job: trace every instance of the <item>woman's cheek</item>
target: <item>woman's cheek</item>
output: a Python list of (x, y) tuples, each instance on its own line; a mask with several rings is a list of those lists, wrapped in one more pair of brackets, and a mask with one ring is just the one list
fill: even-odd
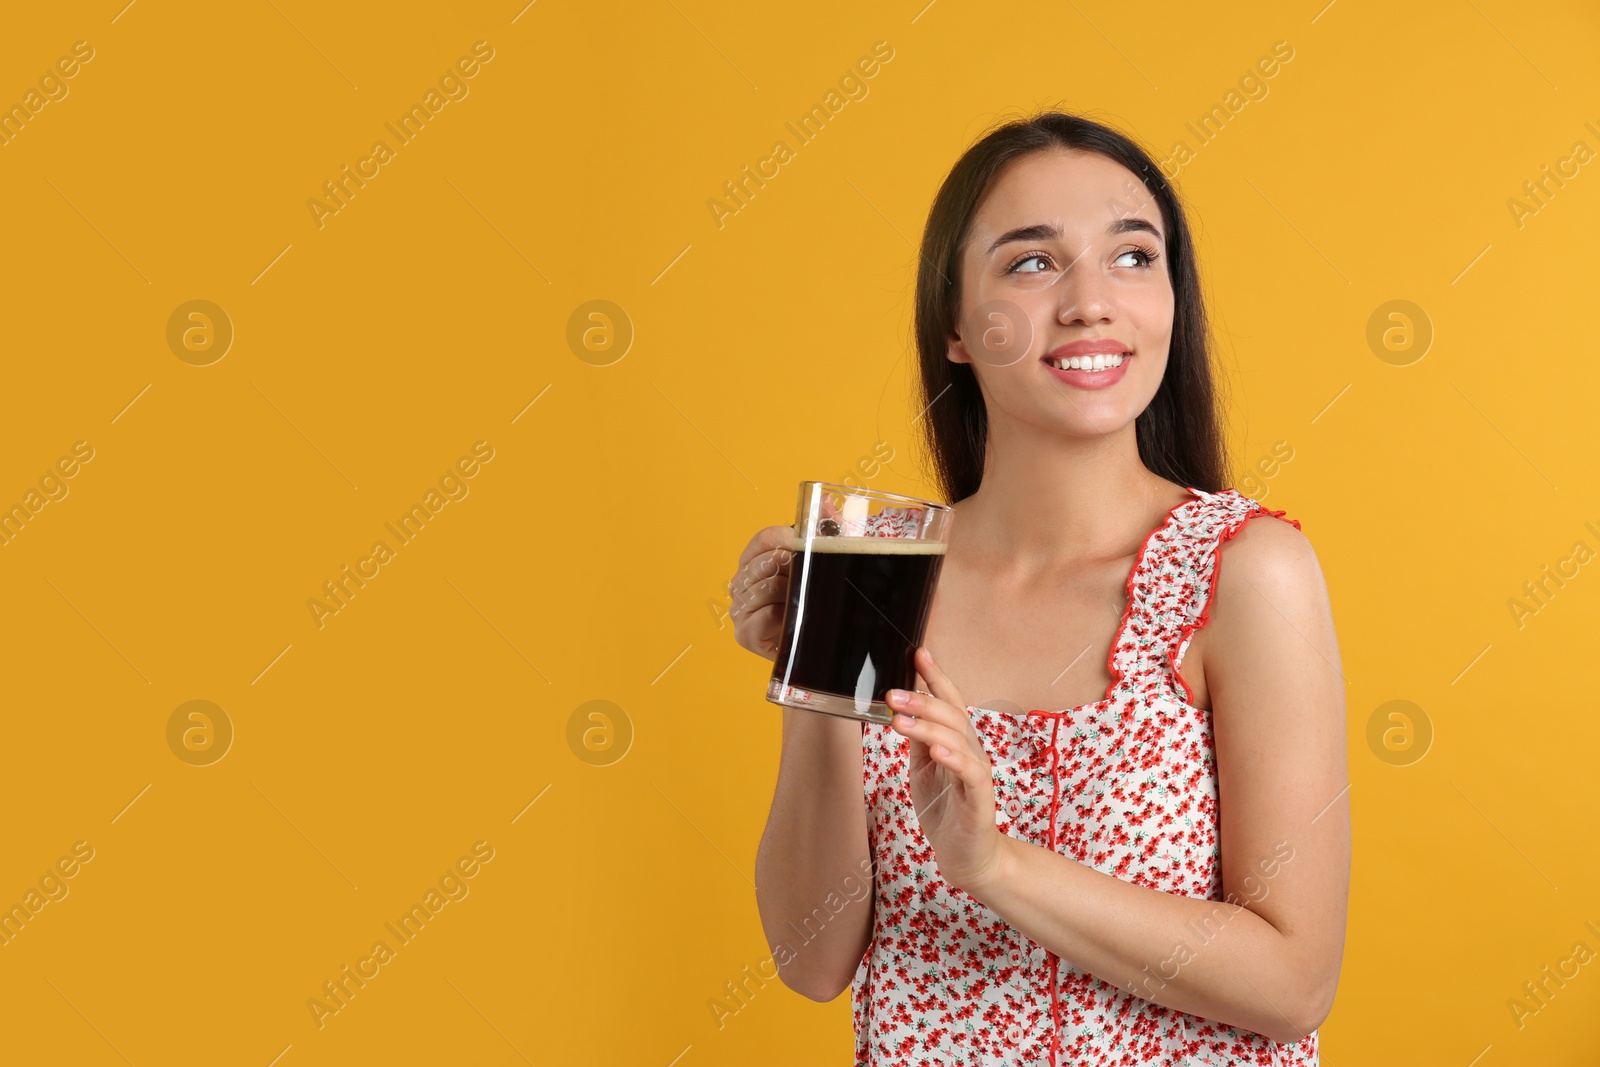
[(1159, 389), (1166, 371), (1167, 359), (1164, 353), (1152, 356), (1147, 352), (1135, 354), (1130, 370), (1137, 369), (1137, 391), (1141, 399), (1137, 401), (1141, 411), (1152, 401)]

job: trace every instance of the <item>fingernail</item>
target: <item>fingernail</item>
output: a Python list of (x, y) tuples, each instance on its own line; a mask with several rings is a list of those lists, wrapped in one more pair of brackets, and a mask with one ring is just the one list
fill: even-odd
[(897, 690), (891, 690), (887, 695), (887, 699), (889, 703), (899, 706), (905, 705), (908, 701), (909, 697), (905, 692)]

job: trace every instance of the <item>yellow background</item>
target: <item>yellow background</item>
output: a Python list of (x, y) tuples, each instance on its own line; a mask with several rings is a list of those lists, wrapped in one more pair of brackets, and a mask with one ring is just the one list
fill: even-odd
[[(5, 412), (0, 421), (0, 503), (19, 502), (80, 439), (96, 454), (0, 553), (7, 664), (0, 903), (18, 900), (80, 839), (96, 854), (0, 953), (6, 1062), (316, 1064), (392, 1062), (715, 1064), (849, 1062), (849, 996), (823, 1007), (771, 983), (719, 1027), (708, 1002), (768, 955), (749, 878), (776, 771), (781, 719), (762, 694), (769, 666), (736, 646), (720, 609), (737, 554), (757, 527), (790, 521), (800, 478), (839, 479), (884, 439), (896, 450), (874, 487), (928, 494), (911, 427), (910, 293), (920, 226), (938, 182), (974, 136), (1017, 112), (1055, 103), (1121, 125), (1163, 156), (1281, 40), (1295, 55), (1178, 174), (1198, 231), (1240, 476), (1285, 441), (1294, 452), (1254, 493), (1303, 522), (1330, 584), (1346, 672), (1356, 851), (1340, 996), (1322, 1032), (1328, 1064), (1595, 1064), (1600, 1035), (1600, 964), (1589, 964), (1519, 1030), (1507, 1003), (1600, 925), (1593, 780), (1600, 742), (1592, 662), (1600, 578), (1589, 564), (1519, 628), (1507, 602), (1600, 528), (1593, 260), (1600, 186), (1592, 161), (1520, 227), (1506, 202), (1600, 127), (1596, 17), (1590, 4), (1247, 4), (1214, 11), (1105, 4), (821, 3), (781, 9), (694, 0), (376, 5), (109, 1), (8, 11), (0, 45), (0, 102), (18, 101), (80, 39), (96, 54), (1, 152)], [(480, 840), (495, 853), (424, 931), (319, 1030), (307, 1005)], [(481, 439), (495, 457), (320, 630), (306, 605)], [(306, 205), (481, 39), (495, 57), (321, 229)], [(878, 40), (895, 50), (867, 87), (720, 229), (706, 203), (772, 146)], [(220, 305), (236, 332), (224, 359), (193, 367), (167, 347), (167, 319), (194, 298)], [(167, 744), (168, 719), (190, 699), (218, 704), (236, 733), (220, 762), (189, 766)], [(587, 300), (613, 301), (636, 331), (624, 358), (598, 367), (568, 347), (568, 318)], [(1420, 706), (1434, 734), (1422, 760), (1395, 767), (1367, 744), (1368, 717), (1391, 699)], [(1366, 342), (1373, 311), (1398, 298), (1420, 306), (1435, 334), (1422, 360), (1395, 367)], [(607, 767), (580, 760), (567, 724), (592, 699), (622, 708), (632, 747)]]

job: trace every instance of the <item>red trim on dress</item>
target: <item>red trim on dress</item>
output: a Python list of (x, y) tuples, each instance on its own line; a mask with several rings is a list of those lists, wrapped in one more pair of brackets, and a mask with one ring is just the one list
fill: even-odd
[(1212, 555), (1213, 563), (1204, 606), (1200, 617), (1193, 622), (1181, 625), (1176, 640), (1168, 651), (1167, 660), (1172, 673), (1183, 689), (1186, 703), (1194, 707), (1192, 689), (1180, 673), (1178, 662), (1180, 650), (1186, 650), (1187, 643), (1194, 633), (1203, 627), (1209, 619), (1220, 571), (1223, 545), (1237, 535), (1251, 519), (1269, 515), (1290, 523), (1299, 531), (1302, 527), (1298, 520), (1286, 518), (1286, 511), (1268, 509), (1256, 501), (1256, 510), (1246, 515), (1230, 527), (1224, 529), (1218, 538)]
[[(1057, 716), (1052, 720), (1051, 741), (1051, 761), (1052, 793), (1048, 816), (1049, 822), (1049, 844), (1051, 852), (1057, 852), (1057, 817), (1060, 795), (1060, 783), (1059, 764), (1060, 752), (1057, 742), (1061, 718)], [(1052, 1026), (1051, 1045), (1051, 1067), (1057, 1067), (1059, 1048), (1060, 1024), (1058, 996), (1058, 956), (1047, 951), (1050, 962), (1050, 993)]]
[(1155, 536), (1167, 530), (1176, 511), (1210, 495), (1192, 487), (1185, 486), (1186, 491), (1194, 495), (1190, 499), (1180, 502), (1169, 510), (1159, 526), (1147, 534), (1141, 544), (1125, 584), (1127, 601), (1107, 658), (1107, 666), (1111, 681), (1101, 702), (1108, 702), (1115, 696), (1124, 676), (1116, 665), (1116, 656), (1123, 643), (1127, 625), (1135, 602), (1134, 589), (1137, 578), (1144, 567), (1148, 545)]
[[(1127, 601), (1107, 655), (1107, 668), (1111, 679), (1104, 696), (1098, 701), (1079, 707), (1091, 707), (1111, 702), (1115, 698), (1125, 676), (1116, 663), (1117, 655), (1125, 641), (1128, 623), (1136, 600), (1135, 586), (1145, 568), (1147, 550), (1152, 539), (1169, 529), (1178, 510), (1212, 495), (1186, 485), (1185, 490), (1192, 496), (1170, 508), (1158, 526), (1147, 533), (1141, 543), (1124, 584)], [(1056, 711), (1036, 709), (1032, 713), (1052, 716), (1051, 752), (1052, 795), (1048, 813), (1050, 850), (1058, 853), (1056, 829), (1060, 797), (1059, 748), (1056, 742), (1062, 716), (1080, 708), (1072, 708)], [(1058, 1065), (1060, 1029), (1058, 968), (1059, 958), (1053, 953), (1049, 953), (1052, 1032), (1051, 1039), (1051, 1065)]]

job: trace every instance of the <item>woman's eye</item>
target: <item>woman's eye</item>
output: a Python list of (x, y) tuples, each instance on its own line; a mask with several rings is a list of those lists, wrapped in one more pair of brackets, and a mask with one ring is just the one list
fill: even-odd
[[(1006, 270), (1006, 274), (1027, 273), (1040, 273), (1053, 267), (1050, 257), (1044, 253), (1030, 253), (1017, 260)], [(1141, 268), (1150, 268), (1159, 253), (1142, 248), (1134, 248), (1119, 254), (1115, 262), (1119, 265)], [(1135, 262), (1129, 263), (1125, 261), (1130, 257), (1136, 257)]]

